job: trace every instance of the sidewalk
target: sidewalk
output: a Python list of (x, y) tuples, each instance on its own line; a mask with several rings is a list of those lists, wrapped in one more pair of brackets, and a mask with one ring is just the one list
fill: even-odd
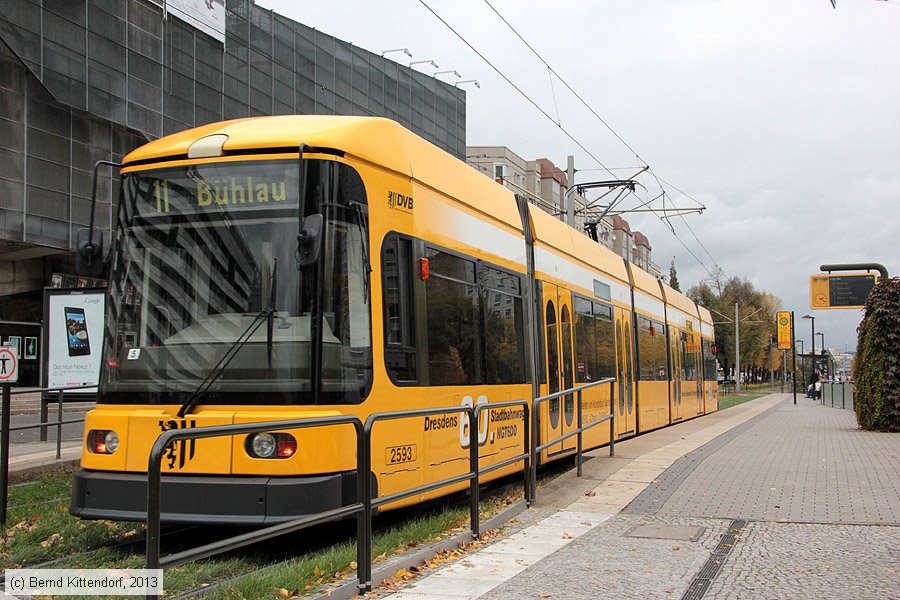
[(616, 459), (605, 458), (603, 448), (585, 466), (585, 478), (567, 474), (538, 490), (538, 502), (505, 532), (504, 538), (388, 596), (394, 600), (483, 598), (493, 600), (593, 598), (900, 598), (900, 435), (858, 431), (853, 412), (825, 407), (801, 397), (795, 407), (789, 394), (773, 394), (749, 403), (616, 444)]
[(82, 444), (81, 440), (69, 441), (64, 440), (61, 445), (61, 456), (59, 460), (56, 459), (56, 441), (18, 443), (10, 445), (10, 452), (9, 471), (11, 475), (35, 469), (52, 469), (55, 465), (68, 463), (73, 461), (80, 460), (82, 452)]

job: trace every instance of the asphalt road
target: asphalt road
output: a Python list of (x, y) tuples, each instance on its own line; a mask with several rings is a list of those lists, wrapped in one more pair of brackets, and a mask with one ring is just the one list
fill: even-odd
[[(39, 428), (20, 431), (12, 431), (10, 439), (12, 444), (19, 443), (40, 441)], [(65, 441), (82, 439), (84, 423), (72, 423), (63, 425), (62, 439)], [(39, 414), (28, 414), (26, 415), (12, 415), (11, 420), (11, 427), (40, 423)], [(67, 411), (63, 412), (63, 420), (84, 418), (85, 411)], [(49, 426), (47, 433), (47, 441), (56, 441), (57, 426)], [(57, 417), (54, 405), (49, 412), (48, 421), (55, 421)]]

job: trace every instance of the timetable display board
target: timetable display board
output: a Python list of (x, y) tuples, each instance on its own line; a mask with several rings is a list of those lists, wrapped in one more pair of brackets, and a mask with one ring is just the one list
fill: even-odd
[(859, 273), (857, 274), (821, 274), (810, 276), (810, 308), (817, 309), (864, 308), (867, 297), (879, 278), (873, 273)]

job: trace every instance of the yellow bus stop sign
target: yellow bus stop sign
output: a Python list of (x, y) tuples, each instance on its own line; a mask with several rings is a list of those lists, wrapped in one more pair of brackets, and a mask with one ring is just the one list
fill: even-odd
[(777, 332), (778, 348), (785, 350), (792, 348), (791, 322), (791, 313), (788, 311), (779, 311), (776, 316)]

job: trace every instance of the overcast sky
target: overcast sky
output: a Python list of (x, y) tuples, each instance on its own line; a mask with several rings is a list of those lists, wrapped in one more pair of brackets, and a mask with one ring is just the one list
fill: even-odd
[[(797, 312), (796, 335), (809, 347), (810, 325), (799, 317), (813, 313), (829, 347), (854, 349), (861, 310), (810, 311), (807, 279), (825, 262), (880, 262), (895, 276), (900, 271), (900, 1), (839, 0), (835, 11), (828, 0), (762, 1), (577, 1), (489, 0), (515, 29), (665, 181), (707, 206), (703, 214), (684, 217), (727, 276), (742, 276), (783, 299), (785, 309)], [(464, 79), (478, 79), (482, 88), (467, 87), (467, 144), (507, 146), (527, 160), (545, 156), (564, 169), (567, 154), (576, 156), (577, 182), (607, 178), (600, 165), (527, 101), (417, 0), (365, 1), (303, 0), (257, 0), (258, 4), (373, 52), (408, 47), (414, 56), (390, 55), (396, 60), (434, 60), (441, 69), (456, 69)], [(482, 0), (424, 0), (433, 9), (519, 87), (608, 168), (633, 167), (639, 163), (634, 154), (579, 103), (547, 69)], [(666, 273), (673, 256), (683, 290), (700, 281), (714, 265), (680, 218), (672, 221), (678, 236), (706, 266), (702, 266), (655, 215), (644, 213), (625, 215), (633, 227), (649, 236), (655, 261)], [(669, 198), (678, 206), (695, 206), (691, 200), (676, 194)], [(642, 179), (653, 197), (659, 190), (652, 178)]]

